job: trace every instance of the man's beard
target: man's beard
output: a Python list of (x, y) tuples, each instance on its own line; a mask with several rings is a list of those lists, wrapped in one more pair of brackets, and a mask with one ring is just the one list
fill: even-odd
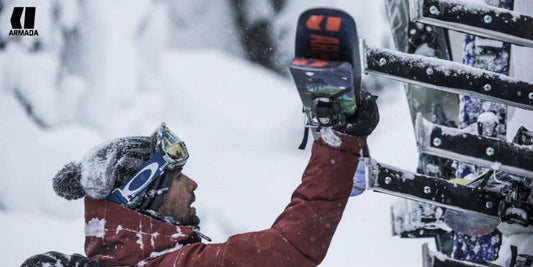
[(190, 215), (188, 218), (182, 221), (181, 220), (181, 224), (186, 225), (193, 226), (197, 228), (199, 227), (200, 220), (198, 216), (196, 215)]

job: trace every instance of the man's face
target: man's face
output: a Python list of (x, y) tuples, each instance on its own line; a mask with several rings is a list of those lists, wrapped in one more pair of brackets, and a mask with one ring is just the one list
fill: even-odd
[(159, 213), (163, 215), (172, 217), (183, 225), (193, 225), (197, 226), (199, 223), (199, 219), (196, 215), (196, 209), (191, 207), (191, 205), (195, 200), (194, 190), (197, 188), (197, 184), (191, 179), (180, 171), (171, 171), (166, 174), (173, 176), (173, 181), (163, 203), (159, 209)]

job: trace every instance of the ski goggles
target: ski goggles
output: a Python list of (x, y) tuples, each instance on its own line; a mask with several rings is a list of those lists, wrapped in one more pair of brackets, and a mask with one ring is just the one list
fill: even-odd
[(162, 175), (167, 168), (176, 169), (183, 167), (189, 157), (188, 151), (184, 142), (163, 123), (155, 132), (156, 144), (156, 152), (144, 163), (143, 167), (139, 170), (119, 187), (114, 189), (106, 199), (127, 207), (134, 207), (138, 201), (138, 196), (147, 189), (152, 182)]
[(189, 157), (189, 153), (185, 144), (177, 135), (168, 128), (164, 122), (163, 122), (157, 131), (157, 147), (162, 154), (166, 162), (168, 162), (169, 166), (173, 168), (178, 168), (184, 166)]

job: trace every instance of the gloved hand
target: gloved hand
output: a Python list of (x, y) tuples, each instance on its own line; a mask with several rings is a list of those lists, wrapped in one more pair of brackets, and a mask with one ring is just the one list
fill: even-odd
[(89, 258), (79, 254), (68, 255), (59, 252), (51, 251), (44, 253), (35, 255), (29, 258), (23, 263), (22, 263), (21, 267), (33, 267), (56, 266), (65, 266), (96, 267), (103, 267), (98, 260)]
[(373, 95), (364, 89), (361, 89), (361, 95), (360, 104), (357, 109), (354, 115), (346, 115), (346, 126), (338, 126), (334, 127), (335, 130), (354, 136), (367, 136), (371, 134), (377, 125), (379, 121), (379, 113), (377, 103), (376, 105), (377, 96)]

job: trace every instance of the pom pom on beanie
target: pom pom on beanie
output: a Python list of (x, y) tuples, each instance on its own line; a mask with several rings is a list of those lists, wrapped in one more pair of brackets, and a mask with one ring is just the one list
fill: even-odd
[(142, 136), (138, 137), (129, 137), (119, 138), (103, 144), (89, 151), (80, 163), (72, 162), (67, 164), (57, 173), (53, 179), (53, 187), (56, 194), (68, 200), (78, 199), (86, 196), (97, 199), (103, 199), (107, 197), (113, 189), (119, 187), (125, 181), (134, 175), (153, 154), (155, 150), (152, 139), (153, 137)]
[(56, 194), (68, 200), (72, 200), (81, 198), (85, 196), (85, 192), (80, 182), (81, 176), (81, 169), (82, 171), (81, 163), (77, 162), (71, 162), (67, 164), (57, 173), (53, 179), (53, 188)]

